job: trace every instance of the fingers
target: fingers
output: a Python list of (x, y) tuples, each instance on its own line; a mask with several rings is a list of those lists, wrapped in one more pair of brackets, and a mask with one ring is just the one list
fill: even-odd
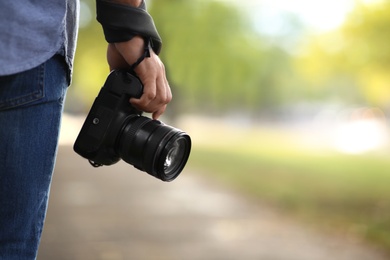
[[(162, 70), (157, 73), (156, 77), (151, 77), (149, 73), (147, 73), (148, 77), (143, 80), (143, 75), (144, 74), (140, 73), (140, 78), (144, 85), (144, 90), (143, 94), (140, 99), (132, 98), (130, 101), (136, 108), (142, 111), (153, 113), (153, 119), (157, 119), (165, 110), (167, 105), (172, 99), (172, 95), (170, 87), (167, 80), (165, 76), (165, 70)], [(142, 66), (140, 69), (142, 70)]]
[[(159, 57), (150, 49), (151, 56), (143, 60), (135, 69), (135, 71), (140, 79), (144, 86), (143, 94), (140, 99), (131, 98), (130, 101), (133, 106), (142, 111), (152, 113), (153, 119), (157, 119), (165, 111), (167, 104), (172, 100), (172, 93), (165, 74), (165, 68)], [(117, 43), (109, 45), (107, 57), (110, 65), (110, 69), (124, 68), (128, 68), (143, 54), (144, 48), (144, 43), (142, 37), (134, 37), (133, 39), (127, 42)]]
[(157, 120), (164, 112), (167, 106), (168, 105), (166, 105), (162, 107), (157, 111), (152, 114), (152, 118), (155, 120)]

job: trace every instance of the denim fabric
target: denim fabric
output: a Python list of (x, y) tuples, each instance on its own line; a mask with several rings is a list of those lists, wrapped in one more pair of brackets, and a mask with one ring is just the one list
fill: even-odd
[(47, 206), (52, 174), (55, 162), (61, 116), (68, 83), (67, 78), (67, 66), (63, 56), (57, 55), (32, 70), (13, 75), (0, 77), (0, 259), (4, 260), (23, 259), (35, 259), (42, 231)]

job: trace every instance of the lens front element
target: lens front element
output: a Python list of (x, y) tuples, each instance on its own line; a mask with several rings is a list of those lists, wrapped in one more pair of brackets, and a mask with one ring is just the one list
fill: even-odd
[(190, 147), (191, 143), (188, 135), (182, 132), (179, 132), (174, 135), (166, 145), (161, 155), (161, 161), (158, 166), (158, 171), (160, 176), (167, 181), (172, 180), (177, 177), (178, 173), (180, 173), (184, 167), (187, 161), (190, 151)]
[(131, 164), (137, 168), (150, 174), (164, 181), (172, 181), (180, 174), (187, 162), (191, 148), (191, 139), (185, 132), (167, 125), (162, 124), (160, 121), (141, 116), (137, 116), (127, 120), (120, 137), (118, 141), (118, 150), (120, 155), (123, 160)]

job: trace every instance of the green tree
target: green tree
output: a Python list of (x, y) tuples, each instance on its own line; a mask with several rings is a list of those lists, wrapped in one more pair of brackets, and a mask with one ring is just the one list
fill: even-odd
[[(172, 112), (177, 113), (184, 111), (208, 112), (212, 111), (221, 112), (238, 109), (256, 112), (266, 106), (273, 106), (285, 101), (289, 95), (288, 87), (292, 80), (289, 54), (282, 49), (269, 44), (263, 37), (256, 33), (246, 16), (234, 5), (230, 5), (218, 1), (188, 0), (158, 0), (148, 2), (148, 8), (154, 19), (159, 32), (163, 39), (163, 48), (160, 56), (166, 65), (168, 74), (174, 97), (173, 103), (166, 113)], [(80, 29), (74, 76), (74, 86), (70, 92), (78, 92), (81, 100), (88, 109), (108, 74), (108, 69), (105, 58), (106, 46), (100, 26), (94, 19), (95, 2), (91, 0), (82, 0), (82, 17), (89, 9), (92, 19), (88, 22), (84, 21)]]
[(236, 110), (249, 112), (256, 116), (259, 111), (267, 111), (283, 103), (292, 101), (299, 95), (296, 86), (300, 85), (292, 64), (291, 56), (282, 44), (287, 44), (286, 38), (291, 36), (285, 35), (275, 43), (255, 31), (254, 27), (243, 12), (236, 6), (213, 1), (159, 0), (152, 3), (151, 12), (159, 28), (160, 33), (165, 41), (162, 55), (171, 73), (171, 80), (182, 92), (186, 93), (184, 102), (187, 108), (210, 112), (210, 111), (225, 112), (229, 110)]
[(169, 70), (171, 83), (175, 84), (181, 93), (185, 92), (185, 105), (193, 109), (218, 110), (239, 106), (252, 107), (257, 105), (260, 88), (256, 85), (259, 81), (259, 72), (264, 66), (259, 37), (255, 35), (241, 13), (236, 9), (223, 3), (212, 1), (159, 0), (152, 2), (150, 11), (158, 27), (159, 32), (164, 40), (162, 56)]
[(356, 76), (361, 92), (369, 103), (381, 106), (388, 106), (390, 99), (390, 50), (388, 46), (390, 39), (390, 1), (383, 1), (378, 4), (368, 5), (370, 6), (359, 5), (351, 15), (344, 27), (342, 28), (345, 41), (345, 48), (349, 50), (349, 55), (342, 55), (346, 61), (346, 67)]
[(345, 99), (354, 102), (364, 102), (372, 105), (384, 107), (388, 106), (390, 99), (390, 77), (388, 72), (390, 68), (390, 50), (387, 43), (390, 39), (390, 1), (384, 1), (379, 3), (367, 5), (359, 4), (351, 13), (343, 26), (337, 30), (324, 34), (318, 36), (312, 37), (304, 52), (297, 61), (298, 67), (307, 80), (309, 86), (312, 86), (311, 92), (323, 97), (333, 95), (337, 95), (341, 96)]

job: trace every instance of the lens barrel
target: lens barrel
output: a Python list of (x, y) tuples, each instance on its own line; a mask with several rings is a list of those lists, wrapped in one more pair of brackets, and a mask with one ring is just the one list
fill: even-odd
[(159, 121), (138, 115), (130, 116), (126, 121), (117, 142), (117, 150), (122, 159), (133, 166), (154, 176), (164, 181), (172, 181), (180, 174), (187, 162), (191, 148), (191, 140), (188, 134), (180, 130), (164, 124)]

